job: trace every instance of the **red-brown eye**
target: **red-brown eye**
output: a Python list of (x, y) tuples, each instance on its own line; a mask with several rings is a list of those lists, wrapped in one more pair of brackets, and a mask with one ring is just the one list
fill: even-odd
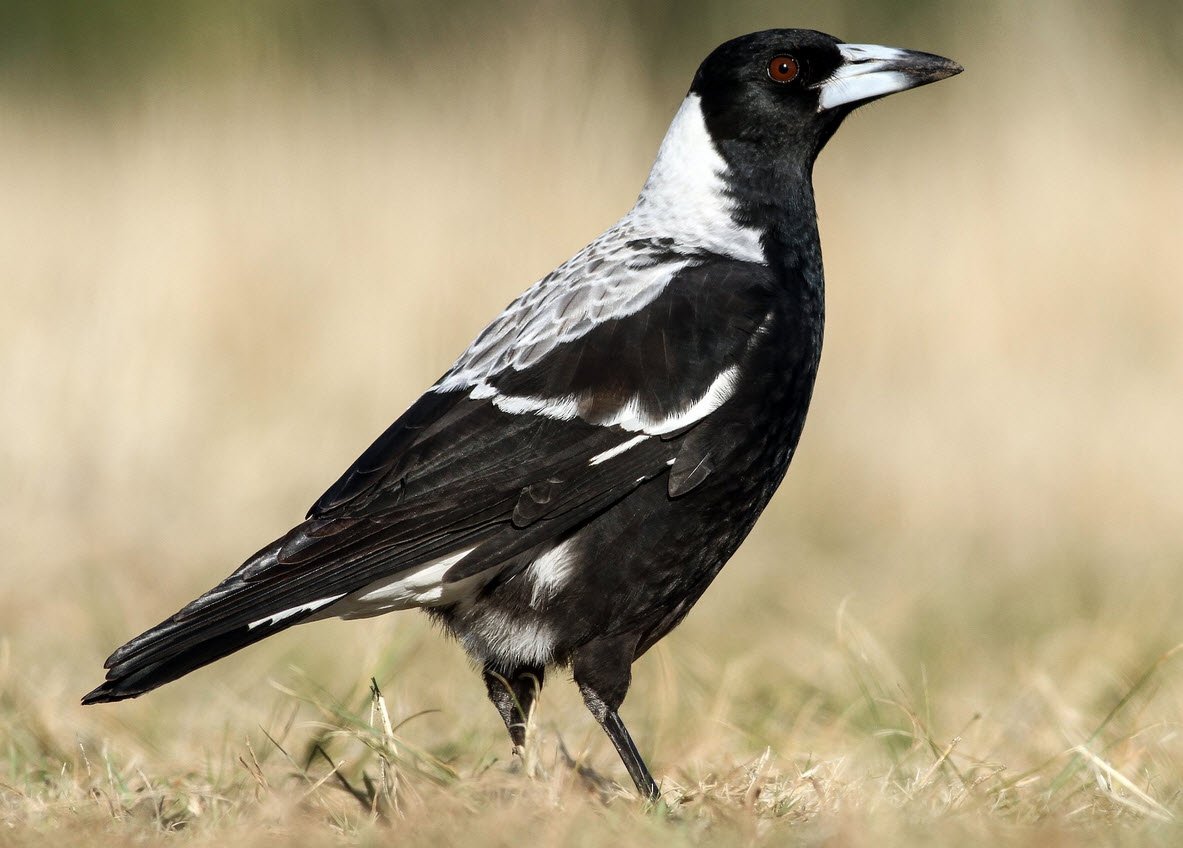
[(768, 75), (770, 79), (779, 83), (787, 83), (792, 81), (798, 76), (799, 70), (799, 66), (796, 60), (791, 57), (786, 55), (776, 57), (771, 60), (768, 66)]

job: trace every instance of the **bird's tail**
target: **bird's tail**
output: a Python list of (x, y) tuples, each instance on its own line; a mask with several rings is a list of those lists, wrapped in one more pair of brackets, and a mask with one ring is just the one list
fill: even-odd
[(282, 539), (259, 552), (219, 585), (204, 594), (164, 621), (121, 646), (105, 661), (106, 681), (82, 698), (83, 705), (116, 701), (138, 696), (307, 619), (339, 597), (335, 595), (308, 602), (299, 581), (250, 580), (251, 569), (273, 563), (284, 540)]
[[(139, 696), (290, 626), (295, 622), (285, 621), (277, 625), (252, 628), (244, 625), (194, 642), (186, 637), (184, 627), (180, 628), (170, 619), (137, 637), (117, 650), (104, 664), (107, 669), (106, 680), (82, 698), (83, 705), (123, 700)], [(140, 644), (152, 646), (152, 650), (136, 650)]]
[[(335, 603), (381, 578), (391, 578), (425, 564), (439, 566), (442, 561), (430, 550), (423, 554), (424, 520), (421, 514), (414, 531), (393, 541), (367, 523), (353, 518), (309, 519), (252, 556), (221, 583), (155, 627), (130, 640), (106, 659), (106, 681), (83, 698), (83, 704), (117, 701), (140, 695), (302, 621), (334, 615)], [(444, 558), (457, 552), (446, 547), (440, 551)]]

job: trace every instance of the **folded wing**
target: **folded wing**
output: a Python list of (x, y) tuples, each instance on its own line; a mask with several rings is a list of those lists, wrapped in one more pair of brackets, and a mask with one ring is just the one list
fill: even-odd
[(383, 585), (388, 608), (448, 602), (450, 586), (488, 572), (590, 520), (640, 486), (661, 478), (673, 497), (690, 491), (712, 468), (706, 454), (720, 448), (702, 435), (702, 426), (729, 397), (768, 310), (772, 284), (764, 267), (736, 261), (703, 261), (674, 275), (663, 291), (640, 310), (592, 323), (582, 336), (559, 344), (534, 363), (462, 381), (443, 379), (381, 435), (311, 509), (306, 520), (249, 559), (218, 586), (111, 654), (106, 683), (85, 697), (85, 703), (133, 697), (266, 636), (313, 617), (350, 611), (350, 603)]

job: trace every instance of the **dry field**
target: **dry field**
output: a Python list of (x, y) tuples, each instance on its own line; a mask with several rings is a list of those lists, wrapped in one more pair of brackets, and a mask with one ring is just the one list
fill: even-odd
[[(1111, 20), (1072, 16), (1061, 5), (1001, 4), (976, 31), (952, 27), (944, 42), (909, 43), (963, 60), (967, 74), (856, 114), (821, 158), (816, 178), (829, 289), (827, 344), (810, 421), (789, 478), (750, 540), (681, 628), (638, 663), (625, 715), (665, 790), (666, 809), (645, 811), (609, 782), (628, 778), (562, 675), (545, 690), (535, 725), (531, 777), (510, 770), (502, 727), (462, 654), (415, 614), (297, 628), (135, 702), (81, 709), (108, 650), (168, 614), (286, 528), (506, 301), (613, 221), (631, 202), (685, 83), (637, 85), (654, 71), (626, 29), (592, 31), (544, 16), (514, 34), (485, 32), (478, 69), (457, 76), (452, 43), (391, 71), (362, 58), (309, 72), (233, 50), (215, 78), (160, 75), (111, 104), (0, 93), (0, 474), (8, 505), (0, 513), (0, 845), (659, 845), (1180, 844), (1183, 803), (1183, 625), (1183, 86)], [(812, 20), (853, 40), (876, 40), (846, 20)], [(771, 21), (741, 19), (715, 39)], [(688, 79), (705, 41), (677, 69)], [(370, 691), (371, 676), (383, 692), (386, 722)]]

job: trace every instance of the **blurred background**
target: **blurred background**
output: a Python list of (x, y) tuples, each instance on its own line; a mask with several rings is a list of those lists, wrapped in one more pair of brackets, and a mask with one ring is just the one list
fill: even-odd
[[(343, 697), (376, 674), (400, 715), (439, 707), (406, 732), (469, 763), (504, 746), (499, 724), (461, 654), (414, 614), (296, 629), (137, 702), (81, 711), (76, 699), (98, 682), (106, 653), (208, 587), (292, 523), (378, 433), (428, 386), (503, 305), (627, 211), (698, 63), (721, 40), (774, 25), (816, 27), (845, 39), (929, 50), (962, 61), (965, 75), (857, 112), (820, 157), (815, 177), (829, 291), (826, 348), (806, 434), (785, 484), (751, 538), (682, 627), (639, 665), (626, 713), (660, 771), (737, 761), (771, 744), (782, 756), (876, 744), (842, 730), (903, 720), (859, 709), (851, 658), (871, 664), (885, 689), (913, 692), (937, 732), (952, 735), (978, 714), (967, 749), (1013, 766), (1080, 740), (1140, 670), (1183, 635), (1183, 6), (1175, 2), (709, 2), (702, 0), (584, 3), (65, 2), (0, 4), (0, 478), (8, 495), (0, 517), (0, 729), (21, 744), (69, 747), (78, 735), (110, 740), (159, 767), (257, 724), (297, 671)], [(616, 761), (566, 684), (547, 690), (542, 716), (614, 771)], [(1183, 713), (1183, 667), (1167, 668), (1136, 722), (1175, 726)], [(1181, 754), (1164, 731), (1141, 755), (1165, 764)]]

